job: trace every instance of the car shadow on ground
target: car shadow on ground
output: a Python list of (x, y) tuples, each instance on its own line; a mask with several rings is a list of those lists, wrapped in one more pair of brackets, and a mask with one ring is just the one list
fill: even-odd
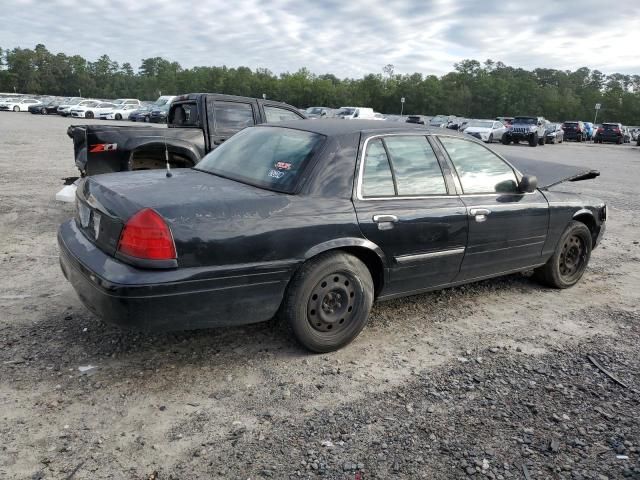
[[(310, 353), (296, 343), (281, 321), (275, 320), (243, 326), (160, 333), (125, 330), (100, 321), (83, 307), (80, 303), (69, 298), (73, 306), (53, 314), (49, 309), (40, 321), (15, 328), (10, 327), (0, 332), (6, 337), (5, 346), (0, 352), (0, 372), (3, 364), (24, 363), (41, 370), (75, 370), (80, 365), (110, 363), (140, 365), (153, 362), (156, 367), (169, 363), (178, 367), (182, 364), (211, 364), (213, 357), (224, 358), (225, 364), (243, 364), (248, 358), (286, 360), (306, 357)], [(454, 318), (457, 305), (464, 303), (473, 306), (476, 298), (498, 293), (531, 295), (545, 289), (524, 276), (518, 274), (374, 304), (368, 328), (361, 335), (366, 336), (368, 331), (378, 336), (386, 331), (411, 328), (417, 312), (427, 323), (430, 318)]]

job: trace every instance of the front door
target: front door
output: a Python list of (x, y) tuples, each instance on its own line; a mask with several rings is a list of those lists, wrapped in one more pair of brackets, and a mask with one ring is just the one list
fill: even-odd
[(385, 294), (407, 293), (450, 282), (458, 273), (466, 246), (468, 221), (466, 208), (460, 198), (455, 194), (453, 183), (447, 180), (448, 170), (443, 171), (434, 152), (425, 135), (386, 135), (368, 138), (365, 143), (359, 167), (359, 178), (354, 202), (360, 227), (365, 237), (376, 244), (383, 250), (391, 265), (390, 279), (385, 290)]
[(510, 165), (482, 144), (462, 138), (442, 135), (439, 139), (454, 166), (463, 195), (461, 196), (469, 215), (469, 239), (459, 275), (456, 280), (465, 280), (495, 275), (539, 264), (541, 260), (542, 249), (547, 235), (549, 219), (548, 204), (544, 196), (538, 191), (531, 193), (520, 193), (517, 188), (518, 182), (516, 174)]

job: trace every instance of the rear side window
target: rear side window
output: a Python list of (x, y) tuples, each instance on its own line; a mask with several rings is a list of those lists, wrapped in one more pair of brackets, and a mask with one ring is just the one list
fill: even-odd
[(393, 179), (387, 155), (381, 139), (375, 139), (369, 143), (365, 157), (362, 191), (364, 197), (395, 196), (395, 192)]
[(471, 141), (452, 137), (438, 137), (446, 150), (457, 172), (464, 194), (496, 193), (515, 193), (517, 189), (517, 183), (515, 174), (512, 168), (499, 157), (482, 145)]
[(233, 102), (216, 101), (214, 104), (214, 131), (219, 135), (233, 134), (247, 127), (255, 124), (254, 119), (253, 109), (250, 104)]
[(403, 196), (428, 195), (440, 195), (447, 194), (446, 186), (442, 172), (434, 152), (425, 136), (391, 136), (384, 139), (390, 158), (396, 181), (398, 195)]
[(368, 144), (364, 162), (364, 168), (362, 184), (362, 197), (395, 196), (411, 196), (444, 195), (448, 194), (442, 171), (435, 155), (425, 136), (390, 136), (371, 140)]
[(289, 110), (277, 107), (264, 105), (264, 110), (266, 118), (267, 123), (279, 122), (291, 120), (300, 120), (302, 117)]

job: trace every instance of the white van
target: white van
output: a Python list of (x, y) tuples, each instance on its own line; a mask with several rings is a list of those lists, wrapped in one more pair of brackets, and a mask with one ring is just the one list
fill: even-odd
[(376, 119), (375, 113), (372, 108), (364, 107), (342, 107), (336, 112), (335, 116), (338, 118), (349, 119)]

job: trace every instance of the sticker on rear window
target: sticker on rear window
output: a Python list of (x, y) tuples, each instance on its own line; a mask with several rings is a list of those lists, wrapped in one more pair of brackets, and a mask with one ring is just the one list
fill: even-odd
[(276, 168), (280, 170), (290, 170), (291, 168), (291, 163), (283, 162), (277, 162), (275, 165)]
[(283, 171), (278, 170), (270, 169), (267, 175), (272, 178), (278, 179), (282, 178), (285, 174), (285, 172)]

